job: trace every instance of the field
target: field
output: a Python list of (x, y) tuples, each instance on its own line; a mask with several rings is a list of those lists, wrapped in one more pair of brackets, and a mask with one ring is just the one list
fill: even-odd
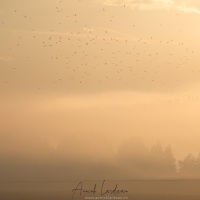
[[(118, 189), (125, 189), (129, 192), (125, 194), (119, 194), (115, 195), (111, 194), (107, 194), (102, 196), (101, 197), (100, 192), (102, 181), (83, 181), (87, 189), (92, 187), (96, 182), (96, 193), (94, 196), (92, 193), (88, 194), (82, 193), (77, 192), (73, 199), (77, 200), (86, 199), (85, 196), (89, 199), (94, 199), (98, 196), (98, 199), (124, 199), (137, 200), (195, 200), (200, 199), (200, 181), (174, 180), (161, 181), (156, 180), (140, 181), (107, 181), (104, 187), (105, 192), (108, 189), (115, 188), (116, 184), (118, 185)], [(72, 199), (72, 189), (76, 187), (78, 182), (73, 181), (71, 182), (9, 182), (0, 184), (0, 200), (65, 200)]]

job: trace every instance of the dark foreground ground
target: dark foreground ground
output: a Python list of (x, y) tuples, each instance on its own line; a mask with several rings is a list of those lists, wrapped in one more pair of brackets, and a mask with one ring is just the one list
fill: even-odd
[[(89, 190), (93, 189), (96, 183), (96, 194), (88, 193), (82, 193), (81, 196), (79, 192), (75, 192), (74, 200), (89, 199), (118, 199), (125, 200), (123, 199), (136, 200), (200, 200), (200, 181), (186, 181), (184, 180), (162, 181), (113, 181), (106, 180), (103, 187), (103, 193), (107, 190), (113, 190), (117, 184), (118, 189), (128, 190), (128, 193), (114, 195), (112, 194), (106, 194), (101, 197), (101, 190), (103, 181), (82, 181), (82, 190)], [(68, 200), (72, 199), (72, 189), (76, 188), (80, 181), (74, 181), (72, 182), (8, 182), (0, 183), (0, 200)]]

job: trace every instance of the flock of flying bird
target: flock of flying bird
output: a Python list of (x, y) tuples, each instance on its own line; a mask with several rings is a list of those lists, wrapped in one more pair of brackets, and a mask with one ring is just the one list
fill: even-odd
[[(185, 46), (184, 42), (177, 42), (172, 39), (157, 41), (152, 35), (147, 38), (142, 36), (138, 37), (131, 36), (131, 34), (127, 35), (113, 30), (111, 25), (115, 19), (113, 15), (105, 22), (106, 28), (102, 27), (92, 28), (85, 23), (83, 29), (78, 31), (60, 31), (59, 26), (64, 26), (62, 21), (66, 20), (68, 24), (76, 30), (80, 28), (79, 20), (83, 23), (83, 19), (77, 13), (65, 15), (63, 2), (59, 1), (58, 5), (55, 7), (56, 19), (59, 19), (55, 28), (48, 31), (35, 31), (33, 27), (30, 32), (32, 36), (28, 39), (33, 41), (33, 43), (38, 44), (38, 52), (41, 52), (41, 56), (48, 54), (48, 58), (44, 56), (50, 64), (50, 72), (54, 68), (55, 75), (52, 81), (53, 85), (51, 89), (55, 90), (61, 87), (65, 90), (86, 90), (97, 91), (108, 88), (111, 89), (135, 89), (139, 88), (146, 89), (156, 88), (156, 85), (166, 85), (167, 88), (169, 82), (179, 82), (179, 74), (181, 74), (182, 66), (189, 66), (191, 55), (196, 52)], [(23, 35), (20, 31), (16, 33), (18, 42), (16, 44), (16, 48), (23, 48)], [(16, 9), (14, 12), (16, 16), (20, 16), (25, 20), (29, 20), (30, 26), (32, 18), (26, 14), (22, 14)], [(175, 46), (177, 50), (182, 49), (183, 53), (178, 57), (173, 49)], [(23, 59), (35, 59), (33, 55), (25, 55)], [(132, 24), (130, 28), (133, 33), (138, 25)], [(101, 11), (102, 16), (107, 11), (104, 7)], [(12, 69), (17, 70), (18, 66), (13, 66)], [(126, 9), (125, 4), (122, 9)], [(110, 22), (110, 27), (107, 26)], [(173, 80), (173, 73), (175, 74)], [(37, 88), (41, 89), (43, 86)]]

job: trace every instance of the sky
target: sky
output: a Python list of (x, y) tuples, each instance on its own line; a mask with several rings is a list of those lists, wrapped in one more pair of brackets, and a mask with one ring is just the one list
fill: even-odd
[(82, 156), (95, 159), (96, 154), (101, 158), (116, 152), (124, 141), (140, 138), (148, 148), (159, 141), (164, 147), (170, 144), (176, 158), (183, 158), (190, 152), (198, 156), (200, 149), (200, 127), (199, 123), (200, 93), (200, 63), (199, 59), (200, 27), (200, 2), (193, 0), (51, 0), (34, 0), (0, 0), (0, 112), (0, 134), (2, 139), (1, 155), (11, 155), (24, 154), (24, 149), (18, 148), (22, 145), (26, 150), (27, 155), (39, 155), (40, 151), (31, 147), (33, 136), (36, 142), (46, 140), (51, 150), (56, 151), (64, 140), (66, 147), (62, 153), (72, 159)]

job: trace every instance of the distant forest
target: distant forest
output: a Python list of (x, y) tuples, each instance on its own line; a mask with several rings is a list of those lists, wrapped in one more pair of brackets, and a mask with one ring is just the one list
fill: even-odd
[[(164, 148), (160, 143), (154, 144), (151, 148), (147, 148), (143, 142), (139, 139), (123, 141), (116, 151), (112, 151), (106, 150), (107, 155), (107, 159), (100, 157), (98, 151), (101, 152), (101, 149), (105, 149), (110, 145), (102, 144), (100, 148), (94, 143), (88, 150), (89, 143), (83, 140), (82, 141), (82, 147), (80, 147), (80, 140), (78, 140), (70, 146), (70, 140), (62, 140), (57, 147), (53, 149), (46, 139), (42, 139), (37, 137), (28, 136), (18, 137), (8, 137), (1, 135), (0, 146), (0, 181), (27, 180), (77, 180), (82, 179), (86, 180), (109, 179), (127, 180), (154, 179), (200, 179), (200, 155), (196, 157), (190, 154), (180, 161), (176, 159), (170, 145)], [(83, 153), (86, 148), (87, 155)], [(10, 142), (9, 146), (4, 144), (8, 144), (8, 140)], [(76, 155), (73, 154), (76, 150)]]
[[(133, 144), (127, 141), (123, 143), (120, 148), (118, 154), (118, 159), (122, 162), (126, 163), (133, 169), (133, 173), (138, 171), (138, 178), (153, 178), (176, 179), (180, 179), (184, 178), (195, 179), (200, 179), (200, 154), (196, 157), (190, 153), (183, 158), (185, 159), (179, 160), (176, 159), (170, 145), (164, 148), (162, 146), (159, 142), (150, 148), (146, 148), (142, 141)], [(135, 175), (136, 179), (137, 177), (136, 173)]]

